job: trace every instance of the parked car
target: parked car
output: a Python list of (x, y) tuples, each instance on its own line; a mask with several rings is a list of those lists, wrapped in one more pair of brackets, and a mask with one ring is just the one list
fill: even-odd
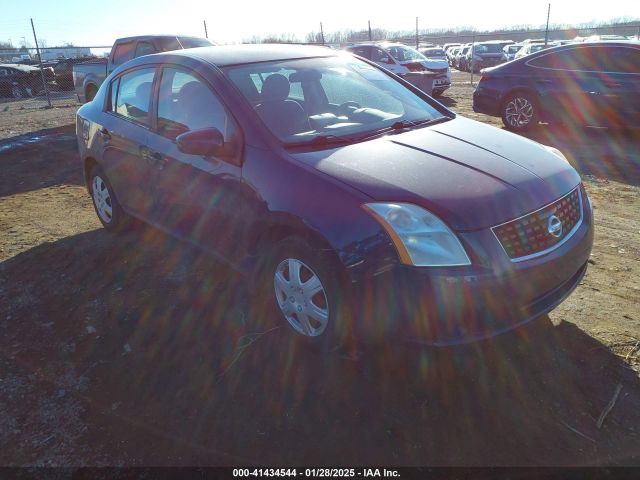
[(483, 68), (494, 66), (504, 62), (502, 50), (504, 46), (514, 42), (510, 41), (488, 41), (486, 42), (479, 42), (472, 46), (466, 56), (465, 63), (467, 69), (474, 72), (478, 72)]
[(503, 48), (503, 61), (505, 62), (510, 61), (515, 59), (515, 56), (518, 51), (522, 48), (523, 44), (519, 43), (515, 44), (505, 45)]
[(559, 151), (457, 115), (414, 86), (371, 62), (326, 48), (294, 45), (242, 45), (179, 51), (139, 57), (115, 69), (100, 88), (94, 100), (78, 109), (76, 132), (85, 179), (99, 219), (107, 230), (120, 232), (134, 216), (194, 244), (240, 271), (258, 298), (269, 299), (268, 308), (304, 340), (327, 347), (350, 336), (379, 336), (440, 344), (464, 343), (506, 332), (553, 309), (577, 286), (586, 270), (593, 239), (592, 208), (579, 176)]
[(96, 61), (98, 58), (89, 56), (90, 57), (84, 57), (64, 59), (61, 60), (53, 67), (55, 75), (55, 81), (58, 86), (63, 89), (71, 89), (74, 87), (73, 78), (73, 68), (74, 64)]
[(590, 42), (560, 46), (541, 51), (488, 70), (484, 70), (473, 97), (473, 109), (477, 112), (495, 116), (501, 116), (506, 127), (516, 131), (528, 129), (539, 121), (600, 126), (640, 126), (640, 42)]
[(449, 65), (452, 67), (455, 67), (455, 57), (457, 53), (461, 48), (460, 46), (454, 46), (446, 50), (446, 53)]
[(450, 48), (457, 47), (461, 45), (460, 43), (445, 43), (442, 47), (444, 51), (448, 53), (448, 52)]
[(524, 44), (520, 50), (516, 53), (514, 58), (516, 59), (544, 50), (558, 45), (552, 42), (548, 42), (546, 46), (544, 43), (530, 43)]
[(73, 66), (73, 80), (77, 97), (80, 103), (88, 102), (93, 99), (105, 77), (118, 66), (140, 56), (166, 51), (214, 45), (207, 39), (196, 37), (157, 35), (146, 35), (133, 37), (121, 38), (115, 41), (108, 58), (104, 59), (98, 59)]
[[(16, 64), (0, 64), (0, 96), (19, 98), (29, 97), (40, 94), (45, 88), (42, 81), (42, 75), (39, 67)], [(55, 78), (53, 69), (49, 67), (44, 67), (43, 71), (45, 83), (52, 82)]]
[(472, 44), (467, 44), (459, 50), (456, 54), (454, 61), (455, 67), (459, 70), (463, 71), (467, 71), (467, 56), (471, 50)]
[(438, 47), (431, 47), (427, 48), (422, 48), (417, 50), (424, 55), (428, 59), (432, 59), (444, 61), (448, 63), (448, 59), (445, 52), (442, 48)]
[(441, 60), (429, 59), (416, 50), (400, 43), (393, 43), (381, 42), (379, 43), (372, 43), (356, 44), (346, 47), (347, 51), (372, 61), (392, 72), (400, 76), (424, 72), (429, 72), (434, 74), (432, 96), (438, 96), (451, 86), (451, 75), (447, 61)]

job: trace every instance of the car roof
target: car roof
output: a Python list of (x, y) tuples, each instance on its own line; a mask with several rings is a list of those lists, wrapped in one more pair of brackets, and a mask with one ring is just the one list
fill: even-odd
[[(221, 46), (201, 47), (169, 52), (173, 55), (198, 58), (220, 67), (235, 65), (283, 60), (307, 58), (336, 56), (340, 55), (340, 51), (325, 47), (294, 44), (255, 44), (251, 45), (241, 45)], [(164, 55), (163, 52), (152, 56)]]
[(178, 35), (174, 34), (170, 35), (160, 34), (156, 35), (151, 34), (147, 35), (143, 35), (119, 38), (115, 41), (119, 43), (124, 42), (138, 41), (147, 40), (172, 39), (180, 38), (199, 39), (203, 39), (205, 38), (195, 36), (187, 35)]

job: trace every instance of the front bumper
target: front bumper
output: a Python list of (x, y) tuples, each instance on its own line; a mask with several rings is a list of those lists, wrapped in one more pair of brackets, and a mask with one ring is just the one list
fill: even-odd
[(593, 223), (589, 201), (584, 201), (582, 224), (566, 242), (547, 254), (526, 261), (512, 262), (490, 231), (468, 232), (459, 235), (473, 261), (473, 265), (464, 267), (436, 268), (424, 268), (399, 265), (388, 271), (370, 278), (357, 288), (356, 295), (363, 295), (358, 302), (365, 310), (359, 326), (364, 335), (389, 336), (415, 343), (434, 345), (454, 345), (485, 339), (511, 330), (554, 309), (577, 287), (585, 273), (593, 242)]

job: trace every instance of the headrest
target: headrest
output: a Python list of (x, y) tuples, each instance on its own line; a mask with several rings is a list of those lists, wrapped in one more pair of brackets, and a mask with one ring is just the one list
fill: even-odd
[(290, 84), (288, 79), (284, 76), (280, 74), (273, 74), (268, 76), (264, 82), (261, 91), (261, 99), (264, 101), (283, 101), (288, 97), (290, 89)]

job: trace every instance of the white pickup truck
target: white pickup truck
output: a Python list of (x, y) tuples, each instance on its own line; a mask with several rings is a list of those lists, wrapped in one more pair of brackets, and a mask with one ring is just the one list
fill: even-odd
[(207, 46), (211, 46), (215, 44), (204, 38), (195, 37), (160, 35), (147, 35), (132, 37), (120, 38), (115, 41), (108, 58), (79, 63), (73, 66), (73, 81), (76, 94), (80, 103), (85, 103), (91, 101), (97, 92), (99, 87), (107, 76), (118, 66), (134, 58), (160, 52)]

